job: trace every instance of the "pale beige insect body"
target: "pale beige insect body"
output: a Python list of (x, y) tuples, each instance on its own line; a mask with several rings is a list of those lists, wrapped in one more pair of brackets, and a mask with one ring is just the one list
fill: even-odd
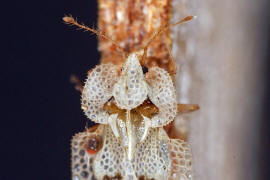
[(192, 180), (192, 159), (190, 147), (185, 141), (178, 139), (172, 139), (171, 123), (175, 118), (178, 112), (187, 112), (197, 110), (199, 105), (187, 104), (177, 104), (176, 92), (172, 79), (177, 69), (169, 50), (171, 46), (170, 27), (189, 21), (194, 16), (188, 16), (174, 24), (170, 24), (171, 0), (160, 1), (128, 0), (123, 1), (99, 0), (99, 28), (104, 31), (95, 30), (77, 22), (71, 15), (63, 18), (64, 22), (70, 25), (74, 25), (82, 29), (96, 34), (99, 38), (99, 49), (101, 53), (101, 64), (89, 71), (84, 87), (76, 86), (82, 93), (82, 108), (88, 118), (98, 124), (81, 133), (76, 134), (72, 140), (72, 180), (79, 180)]
[[(120, 73), (115, 65), (111, 64), (102, 64), (95, 67), (88, 75), (82, 94), (82, 107), (88, 118), (97, 123), (101, 123), (95, 131), (85, 131), (74, 136), (72, 142), (72, 180), (113, 179), (135, 180), (140, 179), (153, 179), (157, 180), (176, 179), (187, 180), (192, 178), (191, 152), (187, 143), (181, 140), (169, 138), (163, 127), (175, 119), (177, 112), (177, 105), (175, 89), (171, 78), (168, 72), (161, 68), (157, 67), (149, 68), (148, 72), (144, 74), (137, 53), (131, 53), (128, 57)], [(150, 117), (137, 113), (136, 108), (143, 104), (146, 100), (150, 101), (158, 108), (158, 112)], [(106, 103), (113, 103), (119, 108), (119, 112), (110, 112), (104, 108)], [(100, 145), (101, 149), (97, 149)], [(93, 153), (92, 149), (96, 150)]]
[[(96, 179), (115, 179), (136, 180), (140, 178), (160, 180), (172, 179), (187, 180), (192, 179), (191, 153), (188, 145), (183, 140), (169, 139), (162, 127), (150, 129), (145, 141), (137, 145), (134, 151), (134, 158), (129, 161), (126, 155), (125, 149), (121, 144), (120, 140), (115, 137), (111, 129), (106, 126), (102, 125), (96, 130), (100, 133), (93, 132), (95, 133), (86, 132), (80, 133), (74, 136), (72, 142), (73, 151), (72, 162), (72, 168), (73, 180)], [(97, 154), (90, 154), (85, 150), (85, 146), (88, 141), (88, 138), (91, 138), (93, 134), (100, 134), (103, 139), (103, 147)]]
[(136, 54), (137, 53), (134, 53), (129, 55), (127, 59), (126, 63), (122, 68), (121, 76), (119, 78), (116, 84), (114, 85), (113, 90), (113, 96), (115, 100), (118, 107), (122, 109), (130, 110), (135, 108), (144, 102), (147, 98), (149, 88), (147, 84), (138, 58)]

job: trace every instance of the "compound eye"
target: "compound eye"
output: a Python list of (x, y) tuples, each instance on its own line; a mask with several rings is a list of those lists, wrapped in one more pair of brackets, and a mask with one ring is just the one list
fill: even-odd
[(86, 146), (86, 151), (90, 154), (94, 154), (98, 152), (102, 147), (102, 138), (99, 136), (93, 135), (95, 136), (91, 136), (88, 140)]
[(143, 75), (144, 73), (145, 75), (148, 71), (148, 67), (144, 66), (142, 66)]

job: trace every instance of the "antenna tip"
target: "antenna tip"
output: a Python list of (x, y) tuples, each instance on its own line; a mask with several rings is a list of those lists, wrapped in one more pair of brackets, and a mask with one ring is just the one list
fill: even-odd
[(74, 22), (74, 18), (70, 16), (66, 16), (62, 18), (65, 23), (70, 23)]

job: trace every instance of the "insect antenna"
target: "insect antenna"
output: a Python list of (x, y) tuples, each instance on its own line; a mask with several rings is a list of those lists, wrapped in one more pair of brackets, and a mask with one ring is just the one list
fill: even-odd
[(82, 23), (78, 23), (78, 21), (71, 16), (73, 15), (67, 15), (63, 17), (63, 21), (67, 24), (72, 26), (76, 26), (80, 29), (85, 31), (89, 31), (97, 35), (98, 36), (110, 41), (111, 42), (115, 45), (120, 52), (125, 56), (123, 57), (127, 57), (128, 55), (128, 53), (120, 46), (118, 42), (114, 41), (113, 39), (108, 36), (103, 32), (101, 30), (97, 30), (93, 28), (91, 28)]
[(166, 47), (169, 55), (170, 64), (169, 65), (168, 71), (171, 77), (173, 77), (172, 79), (174, 79), (174, 74), (175, 75), (177, 71), (177, 67), (171, 51), (171, 50), (167, 44), (166, 43)]
[(191, 20), (195, 17), (193, 16), (188, 16), (184, 18), (177, 22), (172, 24), (168, 24), (159, 28), (159, 30), (155, 32), (151, 38), (149, 40), (146, 45), (143, 49), (142, 64), (144, 64), (144, 61), (146, 56), (147, 50), (150, 45), (153, 41), (155, 39), (165, 31), (169, 29), (170, 27), (174, 27), (175, 26)]

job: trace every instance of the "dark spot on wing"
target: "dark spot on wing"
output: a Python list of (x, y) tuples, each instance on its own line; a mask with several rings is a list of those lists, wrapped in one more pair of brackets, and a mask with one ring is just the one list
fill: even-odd
[(89, 154), (94, 154), (99, 151), (102, 147), (102, 138), (99, 136), (94, 135), (92, 136), (88, 139), (88, 141), (86, 145), (86, 149)]
[(121, 175), (119, 174), (115, 175), (117, 176), (111, 177), (107, 176), (107, 175), (103, 177), (103, 180), (122, 180), (123, 179)]
[(150, 179), (145, 177), (146, 176), (141, 176), (137, 179), (140, 180), (156, 180), (154, 178)]

